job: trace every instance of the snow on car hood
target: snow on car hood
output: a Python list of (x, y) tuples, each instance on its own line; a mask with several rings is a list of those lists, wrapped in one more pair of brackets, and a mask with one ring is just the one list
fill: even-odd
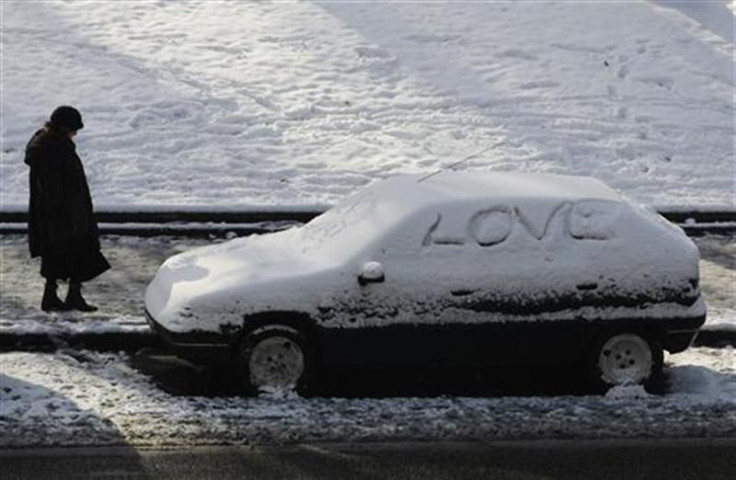
[(299, 229), (291, 229), (287, 231), (238, 239), (217, 245), (198, 248), (172, 257), (163, 263), (146, 292), (146, 308), (153, 317), (166, 324), (166, 328), (173, 331), (196, 329), (208, 330), (208, 321), (213, 328), (228, 324), (239, 324), (247, 304), (253, 296), (263, 297), (261, 291), (268, 291), (276, 281), (283, 300), (289, 297), (288, 287), (289, 281), (301, 280), (306, 276), (314, 275), (329, 267), (324, 260), (319, 261), (305, 253), (298, 245)]

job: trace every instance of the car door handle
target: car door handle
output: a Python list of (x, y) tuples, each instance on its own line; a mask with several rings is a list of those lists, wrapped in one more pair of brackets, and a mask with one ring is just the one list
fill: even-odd
[(455, 290), (451, 291), (451, 295), (456, 296), (466, 296), (471, 295), (475, 292), (474, 291), (465, 289), (461, 289), (459, 290)]

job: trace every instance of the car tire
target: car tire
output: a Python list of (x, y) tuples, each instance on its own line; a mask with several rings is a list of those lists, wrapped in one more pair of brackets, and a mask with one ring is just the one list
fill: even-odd
[(273, 393), (295, 391), (301, 395), (306, 395), (310, 389), (313, 372), (313, 360), (312, 351), (305, 335), (296, 329), (282, 325), (269, 325), (258, 328), (247, 334), (240, 346), (237, 363), (240, 385), (246, 394), (253, 395), (269, 392)]
[(643, 385), (647, 391), (655, 390), (661, 382), (663, 363), (663, 349), (660, 342), (650, 335), (634, 331), (625, 330), (621, 331), (610, 331), (599, 336), (593, 343), (586, 356), (586, 373), (589, 386), (597, 393), (604, 393), (614, 387), (632, 385)]

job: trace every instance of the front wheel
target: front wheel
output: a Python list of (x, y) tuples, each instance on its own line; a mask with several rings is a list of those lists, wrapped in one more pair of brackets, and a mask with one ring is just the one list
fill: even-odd
[(245, 338), (241, 346), (238, 358), (238, 373), (245, 391), (249, 394), (257, 394), (265, 392), (280, 392), (295, 391), (300, 394), (306, 394), (310, 385), (312, 370), (312, 361), (311, 352), (306, 337), (297, 330), (290, 327), (279, 325), (273, 325), (260, 328), (253, 331)]
[(589, 352), (586, 363), (590, 385), (598, 392), (605, 392), (611, 387), (631, 385), (643, 385), (651, 388), (661, 377), (663, 361), (663, 350), (659, 342), (655, 340), (636, 332), (616, 332), (601, 336), (593, 345)]

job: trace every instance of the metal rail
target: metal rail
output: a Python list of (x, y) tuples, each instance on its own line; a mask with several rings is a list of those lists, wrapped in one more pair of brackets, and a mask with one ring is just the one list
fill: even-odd
[[(96, 216), (102, 234), (140, 236), (157, 236), (161, 235), (202, 237), (235, 235), (240, 236), (278, 231), (305, 223), (324, 212), (324, 209), (300, 210), (284, 210), (212, 211), (183, 209), (178, 211), (97, 211)], [(668, 220), (682, 228), (690, 236), (700, 236), (708, 234), (736, 235), (736, 210), (703, 211), (662, 209), (658, 212)], [(27, 213), (20, 211), (0, 211), (0, 235), (27, 233)]]

